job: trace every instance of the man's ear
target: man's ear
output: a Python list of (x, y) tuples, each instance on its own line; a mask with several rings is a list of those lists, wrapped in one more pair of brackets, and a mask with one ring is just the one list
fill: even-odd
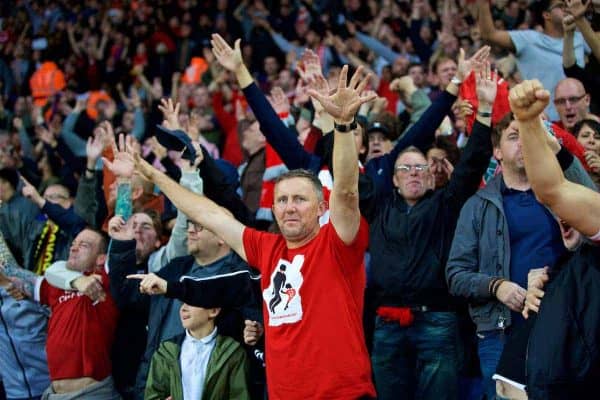
[(155, 248), (157, 249), (161, 247), (162, 243), (160, 239), (161, 238), (157, 238), (156, 242), (155, 243)]
[(329, 206), (327, 201), (323, 200), (324, 201), (320, 201), (318, 207), (318, 216), (320, 217), (324, 215), (328, 209)]
[(494, 147), (493, 150), (493, 155), (495, 159), (499, 162), (501, 162), (503, 157), (502, 156), (502, 152), (500, 148), (498, 147)]
[(134, 201), (140, 198), (142, 195), (144, 191), (142, 187), (134, 187), (136, 188), (132, 188), (131, 197), (132, 201)]
[(221, 308), (211, 308), (207, 311), (209, 311), (209, 314), (210, 318), (215, 318), (220, 314), (221, 310)]
[(96, 265), (99, 266), (104, 266), (104, 265), (106, 262), (107, 258), (107, 254), (101, 254), (97, 256), (96, 261)]

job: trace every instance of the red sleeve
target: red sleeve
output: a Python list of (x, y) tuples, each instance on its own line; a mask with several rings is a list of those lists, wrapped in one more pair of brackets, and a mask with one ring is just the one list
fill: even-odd
[(585, 169), (589, 171), (589, 167), (585, 158), (585, 150), (583, 146), (573, 135), (556, 124), (552, 124), (552, 128), (557, 138), (561, 141), (563, 146), (572, 154), (580, 160)]
[(311, 126), (311, 128), (305, 140), (304, 145), (304, 149), (309, 152), (314, 153), (315, 151), (316, 146), (319, 140), (319, 139), (323, 137), (323, 134), (321, 130), (313, 126)]
[(50, 305), (50, 291), (51, 287), (45, 279), (43, 279), (40, 285), (39, 294), (40, 298), (39, 299), (39, 303), (46, 305)]
[(246, 227), (243, 233), (243, 245), (247, 260), (247, 263), (262, 272), (261, 253), (261, 239), (264, 234), (262, 232)]
[(329, 235), (332, 239), (331, 242), (336, 254), (344, 261), (342, 265), (354, 265), (361, 266), (364, 259), (364, 254), (368, 246), (369, 236), (369, 226), (365, 219), (361, 215), (359, 229), (352, 243), (348, 244), (344, 243), (339, 237), (332, 223), (329, 223), (324, 226), (325, 229), (330, 229)]

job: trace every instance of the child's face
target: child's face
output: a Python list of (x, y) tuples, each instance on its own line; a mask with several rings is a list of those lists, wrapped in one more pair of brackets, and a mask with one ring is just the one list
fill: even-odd
[(206, 309), (204, 308), (191, 306), (184, 303), (180, 309), (180, 316), (182, 323), (183, 327), (187, 330), (194, 330), (202, 327), (206, 325), (216, 314), (214, 309)]

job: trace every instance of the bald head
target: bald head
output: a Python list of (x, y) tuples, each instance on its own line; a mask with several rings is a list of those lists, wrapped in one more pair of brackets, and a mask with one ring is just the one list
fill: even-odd
[(563, 125), (567, 130), (571, 131), (576, 124), (585, 118), (588, 112), (591, 97), (587, 94), (583, 85), (579, 80), (572, 78), (565, 78), (558, 83), (555, 89), (554, 98), (554, 102), (561, 121)]

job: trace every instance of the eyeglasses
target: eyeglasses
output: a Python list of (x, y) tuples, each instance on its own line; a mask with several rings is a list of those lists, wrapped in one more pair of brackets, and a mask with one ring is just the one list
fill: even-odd
[(563, 106), (567, 104), (567, 102), (570, 104), (575, 104), (581, 100), (587, 95), (585, 94), (584, 94), (580, 96), (573, 96), (565, 98), (558, 98), (554, 99), (554, 104), (557, 106)]
[(196, 232), (200, 232), (204, 230), (204, 227), (200, 224), (194, 222), (188, 219), (187, 224), (188, 229), (192, 229)]
[(565, 10), (567, 7), (565, 3), (563, 2), (559, 2), (557, 3), (556, 3), (547, 8), (547, 12), (551, 12), (552, 10), (556, 8), (561, 8), (559, 9)]
[(417, 164), (413, 165), (405, 164), (400, 164), (395, 167), (395, 170), (405, 174), (408, 173), (413, 169), (417, 172), (423, 172), (425, 171), (430, 167), (426, 164)]
[(63, 200), (67, 200), (68, 198), (68, 197), (61, 194), (56, 193), (54, 194), (48, 194), (44, 195), (44, 199), (48, 201), (54, 201)]

